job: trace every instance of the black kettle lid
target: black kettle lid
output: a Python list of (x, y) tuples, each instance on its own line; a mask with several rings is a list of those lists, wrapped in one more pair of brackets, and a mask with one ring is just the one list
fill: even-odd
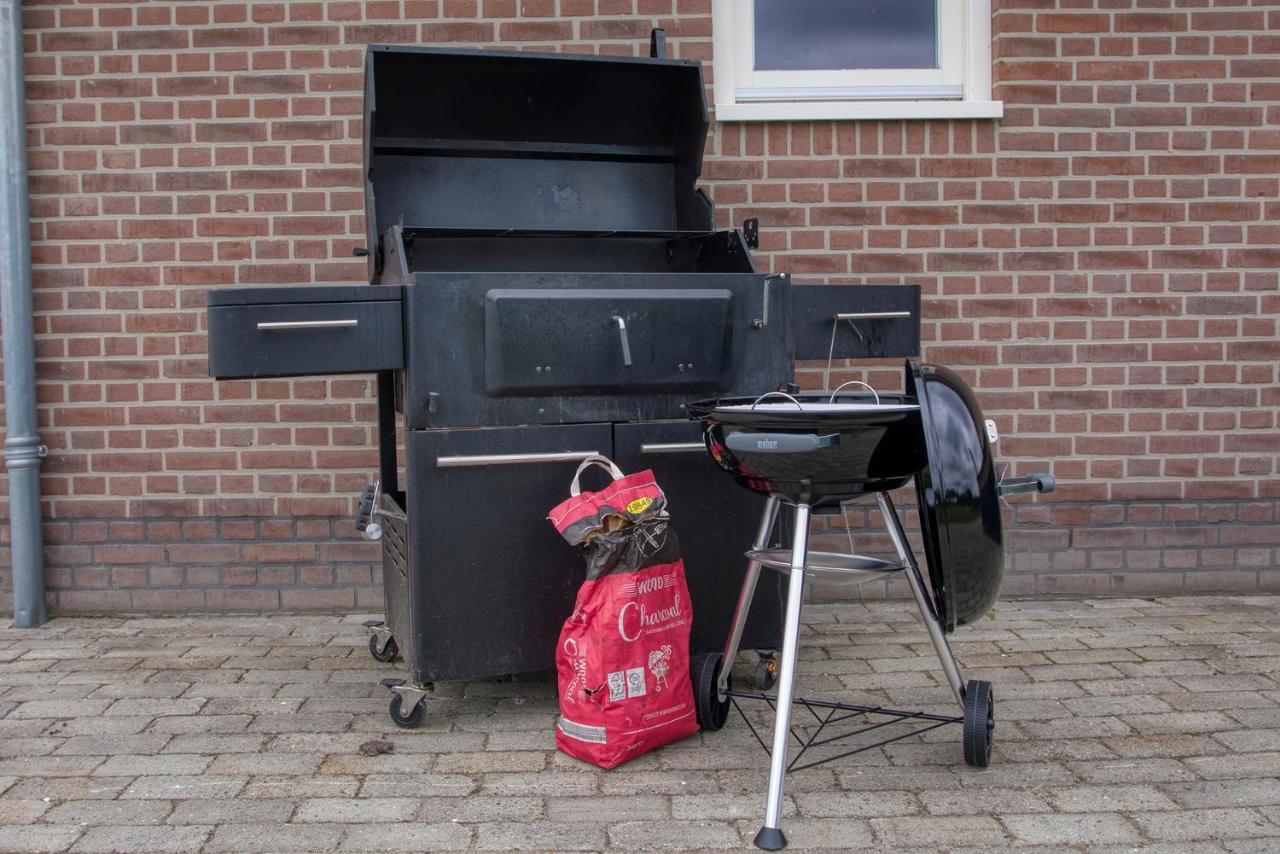
[(928, 463), (915, 477), (926, 560), (938, 615), (946, 631), (982, 617), (996, 601), (1003, 577), (1003, 539), (997, 479), (982, 412), (970, 387), (953, 369), (906, 361), (906, 393), (915, 393), (920, 406)]

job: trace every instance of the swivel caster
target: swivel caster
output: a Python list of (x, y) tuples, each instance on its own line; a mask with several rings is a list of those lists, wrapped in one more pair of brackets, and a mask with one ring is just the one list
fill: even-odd
[(386, 679), (381, 682), (393, 692), (389, 707), (389, 714), (393, 723), (400, 728), (412, 729), (420, 727), (425, 717), (425, 706), (423, 701), (430, 690), (429, 686), (421, 686), (405, 685), (402, 680)]
[(363, 624), (370, 631), (369, 650), (372, 657), (379, 662), (386, 663), (392, 661), (399, 653), (398, 646), (392, 634), (383, 621), (371, 620)]
[[(722, 653), (711, 653), (694, 656), (691, 666), (691, 673), (697, 721), (704, 730), (715, 731), (721, 730), (727, 721), (730, 705), (729, 697), (719, 698), (718, 683), (722, 667)], [(732, 688), (731, 677), (729, 687)]]
[(396, 658), (399, 653), (398, 646), (393, 636), (388, 635), (385, 643), (379, 646), (379, 638), (376, 634), (369, 637), (369, 648), (371, 656), (377, 661), (384, 663), (390, 662)]
[(965, 762), (971, 766), (982, 768), (989, 767), (993, 744), (995, 723), (993, 689), (989, 682), (978, 680), (970, 680), (966, 685), (964, 697), (963, 745)]

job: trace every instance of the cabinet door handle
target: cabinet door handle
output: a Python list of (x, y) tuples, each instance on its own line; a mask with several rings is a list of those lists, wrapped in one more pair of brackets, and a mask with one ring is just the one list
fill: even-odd
[(689, 442), (687, 443), (664, 443), (642, 444), (640, 451), (642, 455), (672, 454), (677, 453), (691, 453), (704, 452), (706, 448), (703, 442)]
[(441, 468), (536, 464), (562, 462), (578, 462), (592, 456), (598, 455), (598, 451), (579, 451), (544, 453), (443, 456), (437, 458), (436, 465)]
[(355, 319), (337, 319), (333, 320), (293, 321), (258, 322), (255, 327), (261, 331), (309, 329), (346, 328), (358, 327), (359, 321)]

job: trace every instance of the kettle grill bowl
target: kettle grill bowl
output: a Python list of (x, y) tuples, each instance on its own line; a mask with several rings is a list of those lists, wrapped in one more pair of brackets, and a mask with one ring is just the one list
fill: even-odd
[[(755, 398), (722, 398), (689, 404), (689, 414), (704, 424), (704, 442), (718, 465), (746, 488), (793, 502), (819, 506), (904, 486), (928, 463), (919, 409), (913, 396), (880, 394), (878, 402), (869, 395), (840, 394), (837, 403), (853, 404), (846, 407), (825, 406), (832, 396), (828, 393), (791, 395), (798, 404), (772, 402), (751, 408)], [(729, 449), (728, 438), (739, 433), (785, 434), (799, 436), (839, 436), (834, 443), (801, 453), (755, 452)]]

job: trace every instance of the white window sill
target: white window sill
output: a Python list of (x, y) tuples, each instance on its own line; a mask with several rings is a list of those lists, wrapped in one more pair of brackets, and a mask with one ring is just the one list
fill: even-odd
[(787, 120), (816, 120), (939, 119), (1003, 118), (1003, 101), (950, 100), (903, 100), (899, 101), (800, 101), (716, 104), (715, 119), (724, 122)]

